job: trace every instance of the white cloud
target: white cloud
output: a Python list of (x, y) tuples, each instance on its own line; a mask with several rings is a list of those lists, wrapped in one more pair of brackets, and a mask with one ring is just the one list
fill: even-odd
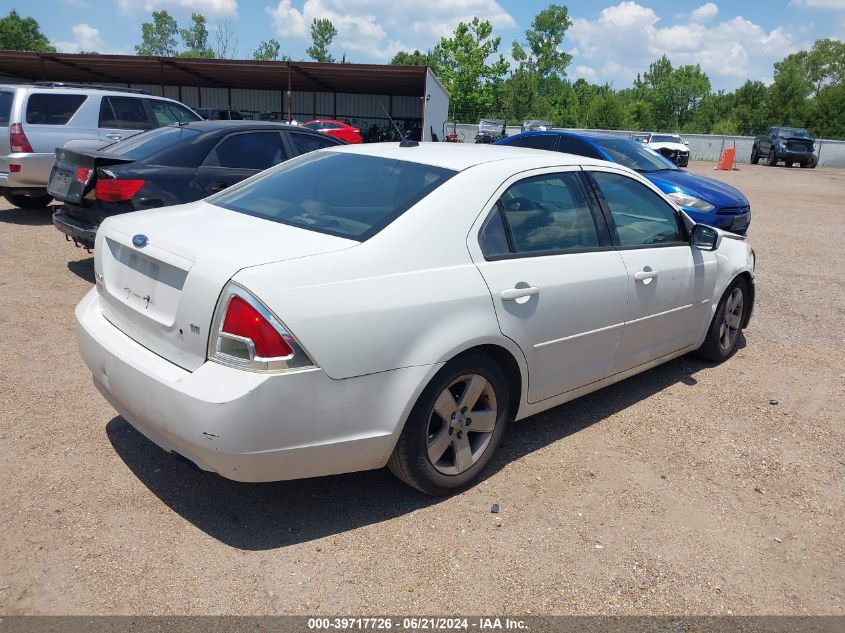
[(595, 83), (598, 77), (595, 70), (588, 66), (578, 65), (574, 69), (570, 74), (573, 79), (577, 79), (582, 78), (591, 83)]
[[(516, 24), (512, 16), (495, 0), (447, 0), (414, 6), (412, 10), (406, 5), (395, 0), (306, 0), (300, 9), (290, 0), (280, 0), (275, 7), (265, 7), (272, 19), (280, 36), (307, 40), (310, 36), (310, 25), (314, 19), (328, 18), (339, 32), (331, 47), (338, 52), (359, 53), (379, 59), (388, 59), (400, 50), (429, 49), (442, 37), (451, 34), (460, 21), (469, 22), (475, 16), (488, 20), (498, 29), (514, 28)], [(401, 35), (402, 41), (390, 34)]]
[(800, 5), (814, 8), (831, 9), (845, 9), (845, 0), (792, 0), (791, 4)]
[(233, 17), (237, 15), (238, 9), (238, 0), (118, 0), (118, 6), (123, 13), (144, 13), (148, 14), (157, 10), (179, 10), (187, 12), (196, 12), (201, 13), (207, 17)]
[(102, 53), (105, 45), (100, 35), (99, 30), (85, 23), (81, 23), (71, 27), (75, 38), (73, 41), (59, 41), (54, 43), (56, 47), (60, 52), (71, 53), (77, 53), (81, 51), (94, 51)]
[(690, 18), (695, 22), (706, 22), (715, 17), (718, 12), (718, 6), (712, 2), (708, 2), (691, 12)]
[(596, 20), (575, 19), (568, 35), (581, 55), (576, 61), (583, 61), (596, 70), (599, 82), (612, 82), (617, 87), (628, 86), (636, 75), (647, 69), (650, 62), (665, 53), (675, 66), (698, 63), (710, 77), (714, 89), (733, 89), (747, 78), (763, 80), (770, 77), (773, 62), (798, 49), (799, 45), (785, 28), (776, 28), (769, 31), (745, 18), (740, 17), (704, 25), (703, 20), (715, 17), (718, 7), (709, 3), (697, 8), (698, 19), (683, 23), (661, 26), (661, 18), (652, 10), (629, 0), (603, 10)]

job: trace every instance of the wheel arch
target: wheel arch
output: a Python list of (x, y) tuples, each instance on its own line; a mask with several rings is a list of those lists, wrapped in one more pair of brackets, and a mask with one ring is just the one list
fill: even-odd
[(501, 345), (489, 343), (485, 343), (468, 348), (458, 354), (453, 358), (458, 358), (466, 354), (474, 352), (480, 352), (491, 358), (503, 371), (506, 378), (509, 395), (509, 416), (512, 421), (517, 415), (523, 400), (523, 389), (528, 380), (523, 378), (523, 370), (513, 353)]

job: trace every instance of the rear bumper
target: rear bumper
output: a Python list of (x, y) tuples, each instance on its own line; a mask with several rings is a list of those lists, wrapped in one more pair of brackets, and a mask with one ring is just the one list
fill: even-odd
[(95, 385), (114, 408), (139, 431), (166, 451), (178, 453), (204, 470), (213, 471), (229, 479), (252, 482), (284, 480), (379, 468), (386, 464), (406, 418), (420, 391), (439, 366), (414, 367), (343, 380), (332, 380), (320, 368), (280, 374), (247, 372), (208, 361), (194, 372), (184, 370), (136, 343), (107, 321), (100, 312), (96, 287), (89, 292), (76, 309), (77, 335), (81, 355), (93, 374)]
[(53, 215), (53, 222), (55, 227), (76, 243), (79, 243), (90, 248), (93, 248), (98, 227), (78, 219), (59, 209)]
[[(46, 194), (46, 188), (55, 157), (55, 153), (11, 153), (6, 158), (7, 168), (0, 172), (0, 188), (7, 189), (43, 189)], [(9, 169), (10, 165), (20, 165), (20, 171), (13, 172)]]

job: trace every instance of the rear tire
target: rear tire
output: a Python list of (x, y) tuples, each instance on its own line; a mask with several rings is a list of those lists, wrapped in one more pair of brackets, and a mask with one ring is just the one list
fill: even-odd
[(472, 484), (489, 462), (506, 428), (510, 407), (510, 397), (505, 376), (501, 368), (487, 355), (479, 352), (469, 352), (450, 361), (438, 372), (421, 394), (406, 422), (388, 465), (393, 474), (409, 485), (429, 495), (441, 496), (456, 492)]
[(695, 353), (702, 358), (715, 362), (723, 362), (732, 356), (736, 351), (747, 313), (750, 308), (750, 298), (748, 284), (744, 278), (739, 277), (728, 287), (719, 303), (704, 342)]
[(47, 207), (53, 200), (52, 196), (46, 195), (32, 197), (8, 193), (4, 193), (3, 196), (9, 203), (21, 209), (35, 209)]

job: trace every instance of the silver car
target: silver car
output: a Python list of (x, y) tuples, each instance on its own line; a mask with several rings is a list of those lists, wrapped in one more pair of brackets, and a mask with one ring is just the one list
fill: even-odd
[(55, 149), (70, 143), (75, 148), (96, 149), (151, 128), (202, 119), (194, 111), (173, 100), (153, 96), (145, 91), (106, 87), (43, 83), (39, 84), (8, 85), (0, 84), (0, 192), (11, 204), (23, 208), (37, 208), (45, 206), (52, 200), (46, 189), (55, 156)]

